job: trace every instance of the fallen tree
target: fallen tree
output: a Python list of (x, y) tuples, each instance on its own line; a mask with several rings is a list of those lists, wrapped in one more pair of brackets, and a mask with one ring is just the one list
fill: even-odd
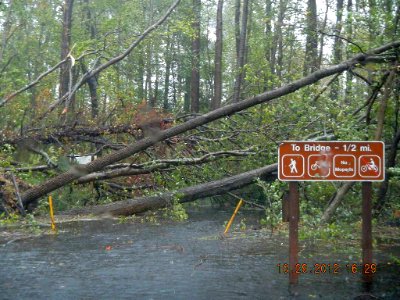
[(143, 212), (149, 210), (162, 208), (173, 204), (175, 199), (181, 203), (190, 202), (199, 199), (224, 194), (233, 190), (239, 189), (252, 183), (258, 178), (265, 180), (271, 180), (276, 178), (277, 164), (273, 164), (267, 166), (222, 179), (202, 184), (181, 189), (174, 192), (168, 192), (158, 195), (125, 200), (102, 205), (93, 206), (72, 210), (64, 213), (70, 215), (84, 214), (105, 215), (117, 216), (120, 215), (130, 215)]
[[(271, 91), (260, 94), (237, 103), (231, 104), (197, 117), (184, 123), (166, 130), (158, 132), (153, 135), (141, 140), (122, 149), (88, 163), (87, 165), (81, 165), (79, 169), (73, 168), (66, 172), (50, 179), (30, 189), (21, 195), (24, 207), (46, 194), (68, 184), (84, 175), (99, 171), (109, 165), (127, 158), (154, 145), (159, 142), (193, 129), (197, 127), (262, 103), (287, 95), (327, 77), (353, 68), (359, 64), (367, 63), (370, 59), (375, 61), (378, 55), (382, 54), (390, 50), (397, 50), (400, 46), (400, 41), (397, 41), (372, 50), (367, 53), (358, 54), (353, 58), (325, 69), (317, 71), (305, 77)], [(381, 55), (380, 59), (384, 62), (386, 58)]]

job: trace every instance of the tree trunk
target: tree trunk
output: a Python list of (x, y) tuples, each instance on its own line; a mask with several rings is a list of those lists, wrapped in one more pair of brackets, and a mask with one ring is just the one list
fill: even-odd
[(320, 223), (322, 224), (326, 223), (330, 221), (334, 213), (341, 202), (343, 198), (355, 183), (356, 182), (346, 182), (338, 189), (332, 198), (330, 202), (328, 207), (321, 218)]
[[(322, 64), (323, 57), (324, 41), (324, 34), (321, 34), (320, 37), (320, 46), (318, 58), (318, 64), (317, 69), (320, 69)], [(325, 32), (327, 24), (329, 7), (329, 3), (330, 2), (326, 1), (326, 7), (325, 12), (324, 19), (321, 30), (323, 32)]]
[(270, 178), (272, 180), (276, 178), (276, 174), (271, 174), (277, 172), (277, 164), (273, 164), (264, 167), (219, 180), (185, 188), (174, 192), (167, 192), (161, 195), (157, 196), (142, 197), (138, 198), (115, 202), (108, 204), (72, 210), (65, 214), (84, 214), (107, 215), (111, 215), (115, 216), (120, 215), (130, 215), (143, 212), (152, 209), (158, 209), (170, 205), (174, 202), (174, 198), (178, 196), (178, 201), (182, 203), (194, 201), (198, 199), (224, 194), (230, 191), (238, 189), (253, 183), (259, 178), (266, 180)]
[(214, 96), (211, 103), (211, 110), (217, 109), (221, 106), (222, 92), (222, 62), (223, 42), (223, 38), (222, 34), (223, 32), (223, 0), (218, 0), (216, 26), (216, 33), (215, 52), (215, 56), (214, 87)]
[(166, 48), (166, 52), (164, 53), (165, 63), (165, 70), (166, 68), (165, 74), (164, 87), (163, 104), (163, 108), (164, 110), (168, 110), (170, 106), (169, 103), (169, 91), (170, 79), (171, 59), (171, 53), (170, 53), (172, 49), (171, 44), (171, 38), (168, 34)]
[(66, 185), (84, 175), (98, 171), (111, 164), (127, 158), (156, 144), (156, 143), (193, 129), (197, 127), (254, 106), (280, 97), (294, 92), (304, 87), (317, 82), (322, 79), (335, 74), (347, 70), (357, 64), (367, 62), (370, 56), (381, 54), (389, 50), (400, 48), (400, 41), (388, 44), (370, 51), (369, 54), (358, 54), (352, 59), (326, 69), (317, 71), (308, 76), (295, 81), (274, 90), (263, 93), (240, 102), (228, 105), (197, 117), (179, 125), (157, 133), (154, 136), (145, 138), (122, 149), (97, 159), (85, 165), (80, 165), (79, 168), (74, 168), (64, 173), (54, 177), (30, 189), (20, 196), (25, 206), (37, 199), (61, 187)]
[(233, 99), (233, 103), (239, 102), (241, 94), (241, 87), (243, 82), (244, 74), (244, 65), (245, 57), (246, 41), (247, 29), (248, 7), (248, 0), (243, 0), (243, 7), (241, 25), (240, 36), (239, 49), (237, 65), (237, 71), (238, 73), (235, 81)]
[(271, 52), (270, 66), (271, 74), (278, 74), (278, 77), (281, 77), (281, 67), (277, 61), (282, 62), (283, 38), (282, 40), (282, 29), (285, 12), (286, 10), (287, 0), (279, 0), (279, 10), (278, 19), (275, 25), (275, 30), (273, 39), (272, 43)]
[[(342, 59), (342, 39), (340, 38), (342, 26), (343, 4), (343, 0), (337, 0), (336, 22), (335, 29), (335, 35), (333, 49), (333, 63), (335, 64), (341, 61)], [(340, 88), (340, 84), (339, 81), (335, 81), (332, 86), (330, 95), (331, 99), (336, 100), (338, 99), (339, 94), (338, 92)]]
[(236, 61), (239, 61), (239, 57), (240, 41), (240, 25), (241, 7), (241, 0), (236, 0), (235, 3), (235, 21), (234, 19), (235, 25), (235, 35), (236, 57)]
[[(63, 20), (62, 25), (61, 48), (61, 61), (69, 54), (70, 50), (71, 39), (72, 17), (72, 13), (74, 0), (64, 0), (63, 7)], [(66, 63), (60, 66), (60, 79), (59, 94), (59, 98), (61, 98), (68, 93), (69, 89), (70, 80), (73, 80), (70, 77), (71, 60)]]
[[(98, 76), (94, 76), (90, 78), (89, 78), (87, 82), (88, 84), (90, 96), (91, 104), (91, 112), (93, 120), (94, 120), (98, 117), (99, 111), (99, 107), (97, 91), (98, 82), (97, 81)], [(89, 0), (85, 0), (84, 2), (86, 6), (86, 16), (87, 30), (91, 39), (95, 41), (96, 35), (96, 29), (94, 25), (94, 22), (92, 18), (91, 10), (89, 4)], [(83, 62), (82, 67), (82, 69), (85, 74), (88, 71), (86, 67)]]
[(306, 21), (307, 31), (305, 55), (304, 68), (303, 72), (304, 76), (317, 70), (318, 68), (318, 53), (317, 49), (318, 45), (317, 24), (317, 9), (316, 0), (308, 0), (308, 6), (306, 14)]
[(191, 86), (191, 112), (198, 113), (200, 109), (200, 33), (200, 18), (201, 4), (201, 0), (193, 0), (193, 4), (194, 18), (192, 25), (193, 30), (195, 35), (192, 41), (192, 65)]
[[(272, 33), (272, 29), (271, 20), (273, 16), (272, 11), (272, 5), (271, 0), (266, 0), (265, 13), (267, 19), (265, 23), (265, 40), (266, 38), (265, 47), (265, 60), (270, 63), (271, 57), (271, 47)], [(265, 71), (264, 88), (265, 91), (271, 88), (270, 82), (271, 80), (271, 73), (270, 75), (268, 71)]]
[[(383, 208), (385, 203), (385, 199), (389, 186), (389, 177), (386, 173), (385, 180), (380, 184), (379, 189), (377, 194), (377, 200), (374, 206), (374, 211), (376, 212), (373, 214), (377, 217), (380, 213)], [(391, 146), (390, 151), (388, 155), (386, 166), (386, 170), (395, 166), (397, 153), (397, 148), (399, 144), (400, 140), (400, 130), (398, 130), (393, 139)]]
[(144, 71), (145, 65), (143, 57), (144, 57), (144, 52), (142, 46), (139, 51), (138, 66), (137, 77), (136, 82), (137, 80), (137, 100), (142, 101), (145, 99), (144, 86)]

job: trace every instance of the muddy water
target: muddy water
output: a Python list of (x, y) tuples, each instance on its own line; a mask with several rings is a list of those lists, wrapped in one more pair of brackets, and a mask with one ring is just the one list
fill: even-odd
[[(277, 265), (287, 263), (287, 238), (282, 235), (271, 235), (267, 232), (251, 229), (258, 221), (251, 212), (241, 212), (236, 223), (245, 217), (247, 227), (244, 232), (234, 231), (225, 239), (220, 238), (224, 222), (230, 217), (230, 212), (207, 208), (191, 211), (189, 221), (182, 223), (165, 222), (161, 225), (132, 222), (120, 224), (117, 219), (63, 224), (59, 226), (60, 234), (18, 240), (0, 244), (0, 299), (323, 299), (350, 299), (368, 294), (383, 299), (400, 299), (399, 274), (400, 267), (386, 264), (394, 252), (399, 258), (400, 246), (379, 245), (375, 255), (378, 266), (374, 284), (366, 288), (361, 281), (361, 275), (346, 271), (345, 264), (359, 261), (359, 255), (352, 256), (336, 249), (335, 254), (330, 253), (328, 245), (317, 251), (310, 245), (303, 247), (300, 256), (309, 269), (306, 274), (300, 276), (300, 283), (294, 287), (288, 286), (288, 276), (279, 272)], [(337, 263), (341, 267), (339, 274), (310, 274), (315, 263)]]

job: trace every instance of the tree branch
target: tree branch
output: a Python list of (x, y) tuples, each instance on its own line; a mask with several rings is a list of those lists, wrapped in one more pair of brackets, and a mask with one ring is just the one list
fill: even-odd
[(58, 63), (50, 69), (45, 72), (41, 74), (33, 81), (28, 84), (24, 87), (11, 94), (0, 100), (0, 107), (2, 107), (9, 101), (18, 95), (27, 90), (38, 84), (40, 81), (42, 79), (56, 70), (69, 59), (68, 55), (66, 58)]
[(124, 176), (128, 176), (146, 174), (156, 171), (168, 169), (172, 166), (180, 166), (197, 165), (206, 163), (217, 160), (224, 157), (239, 156), (245, 156), (255, 154), (255, 152), (251, 152), (249, 148), (248, 150), (228, 151), (224, 151), (209, 153), (198, 158), (189, 158), (165, 160), (158, 160), (141, 164), (120, 164), (108, 167), (112, 170), (92, 173), (81, 177), (76, 182), (80, 184), (87, 183), (96, 180), (101, 180)]

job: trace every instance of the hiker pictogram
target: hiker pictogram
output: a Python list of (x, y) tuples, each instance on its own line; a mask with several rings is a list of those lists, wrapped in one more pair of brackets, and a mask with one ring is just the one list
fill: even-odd
[(282, 171), (285, 176), (291, 177), (295, 179), (300, 177), (304, 175), (304, 165), (305, 161), (303, 155), (291, 154), (289, 155), (284, 155), (281, 159), (282, 164), (283, 168)]
[(289, 165), (290, 169), (290, 173), (298, 173), (296, 166), (296, 161), (292, 158), (290, 163)]

